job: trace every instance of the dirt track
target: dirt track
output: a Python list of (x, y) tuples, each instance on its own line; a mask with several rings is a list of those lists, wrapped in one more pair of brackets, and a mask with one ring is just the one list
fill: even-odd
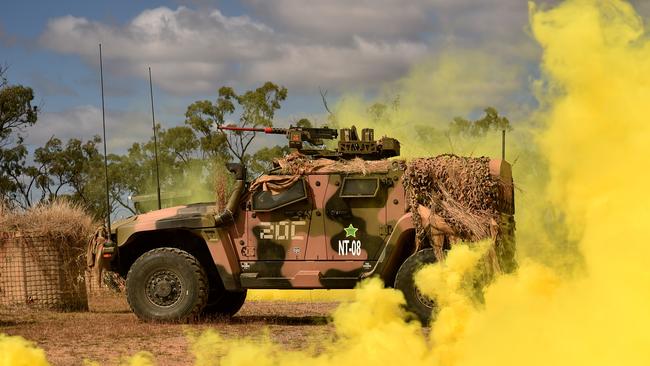
[(111, 296), (106, 298), (94, 299), (90, 302), (91, 313), (61, 313), (46, 311), (0, 309), (0, 333), (22, 336), (35, 342), (46, 351), (48, 359), (53, 365), (81, 365), (85, 359), (99, 362), (103, 365), (116, 365), (123, 356), (129, 356), (139, 351), (150, 351), (155, 357), (158, 365), (192, 364), (194, 359), (188, 348), (185, 331), (200, 331), (211, 328), (228, 338), (258, 337), (265, 327), (274, 341), (295, 349), (303, 347), (306, 339), (324, 339), (332, 334), (332, 326), (326, 322), (330, 313), (338, 303), (319, 303), (273, 302), (261, 301), (247, 302), (238, 314), (232, 319), (205, 319), (196, 324), (154, 324), (140, 322), (130, 311), (122, 296)]

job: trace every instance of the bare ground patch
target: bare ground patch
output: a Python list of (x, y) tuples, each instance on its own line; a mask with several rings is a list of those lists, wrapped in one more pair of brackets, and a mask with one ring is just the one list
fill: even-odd
[(34, 342), (46, 351), (48, 359), (53, 365), (81, 365), (85, 359), (99, 362), (103, 365), (116, 365), (124, 356), (130, 356), (140, 351), (147, 351), (153, 354), (158, 365), (192, 364), (195, 358), (189, 351), (186, 335), (188, 331), (200, 332), (212, 328), (227, 338), (240, 338), (244, 337), (259, 338), (265, 328), (273, 341), (284, 345), (290, 349), (304, 348), (307, 340), (317, 341), (331, 337), (334, 328), (328, 322), (329, 315), (338, 303), (261, 301), (247, 302), (237, 315), (230, 319), (218, 318), (207, 318), (193, 324), (165, 324), (140, 322), (131, 312), (123, 296), (110, 295), (99, 298), (92, 298), (90, 302), (90, 312), (77, 312), (63, 313), (41, 310), (0, 308), (0, 333), (21, 336)]

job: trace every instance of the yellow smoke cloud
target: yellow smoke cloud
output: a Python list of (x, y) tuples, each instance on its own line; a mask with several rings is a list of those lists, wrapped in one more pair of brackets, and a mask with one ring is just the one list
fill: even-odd
[[(404, 323), (405, 312), (402, 307), (405, 301), (401, 292), (384, 288), (380, 279), (372, 279), (361, 284), (355, 295), (354, 301), (342, 303), (333, 314), (335, 333), (333, 340), (318, 344), (306, 344), (307, 349), (295, 351), (287, 350), (271, 341), (265, 334), (259, 339), (225, 339), (212, 330), (190, 338), (197, 361), (196, 365), (240, 365), (245, 364), (268, 365), (314, 365), (391, 364), (401, 362), (417, 365), (428, 357), (430, 349), (418, 323)], [(321, 346), (321, 352), (316, 352), (316, 346)]]
[(18, 336), (8, 336), (0, 333), (0, 366), (44, 366), (49, 365), (46, 358), (45, 353), (42, 349), (37, 348), (34, 344)]
[[(646, 197), (650, 181), (650, 121), (650, 45), (642, 21), (629, 4), (618, 0), (569, 0), (554, 8), (544, 10), (531, 5), (530, 12), (532, 33), (543, 49), (542, 80), (537, 85), (541, 109), (535, 115), (545, 128), (539, 133), (530, 133), (521, 145), (536, 143), (548, 163), (541, 171), (525, 176), (524, 202), (531, 207), (549, 209), (544, 202), (550, 202), (555, 218), (550, 219), (525, 211), (523, 220), (518, 205), (518, 241), (526, 256), (546, 259), (535, 250), (556, 254), (564, 252), (548, 250), (548, 242), (560, 247), (576, 242), (583, 258), (584, 270), (578, 275), (548, 267), (523, 257), (517, 274), (500, 277), (484, 291), (484, 302), (478, 303), (468, 294), (465, 277), (476, 267), (481, 255), (481, 245), (474, 248), (458, 246), (450, 252), (448, 262), (425, 269), (416, 279), (424, 291), (438, 299), (440, 310), (429, 337), (424, 335), (418, 322), (404, 322), (403, 297), (398, 291), (383, 288), (379, 280), (373, 279), (362, 284), (353, 301), (342, 303), (333, 315), (335, 334), (332, 340), (301, 351), (287, 351), (265, 336), (255, 339), (226, 339), (212, 331), (190, 338), (198, 365), (329, 365), (390, 364), (462, 366), (472, 365), (650, 365), (650, 317), (649, 272), (647, 268), (650, 249), (645, 239), (649, 233), (650, 206)], [(0, 350), (16, 348), (27, 355), (37, 351), (29, 344), (11, 337), (0, 337)], [(561, 234), (548, 234), (545, 224), (564, 223)], [(537, 165), (518, 165), (515, 170), (535, 170)], [(548, 186), (534, 182), (531, 176), (548, 181)]]
[[(385, 87), (375, 101), (370, 103), (361, 95), (346, 95), (335, 107), (334, 111), (338, 127), (346, 127), (353, 124), (359, 127), (373, 127), (377, 136), (391, 136), (401, 141), (401, 157), (408, 158), (434, 155), (451, 152), (463, 155), (478, 153), (496, 156), (500, 153), (500, 134), (495, 133), (490, 141), (470, 139), (464, 140), (446, 137), (445, 132), (453, 118), (483, 109), (487, 106), (506, 103), (506, 95), (520, 87), (521, 71), (496, 55), (492, 55), (485, 52), (454, 49), (448, 49), (442, 54), (416, 65), (407, 76)], [(387, 108), (382, 108), (380, 113), (372, 107), (376, 103), (382, 104)]]
[(577, 240), (585, 261), (585, 275), (577, 279), (560, 281), (549, 269), (530, 263), (524, 263), (516, 277), (504, 277), (487, 290), (484, 309), (474, 314), (455, 346), (456, 364), (481, 365), (522, 363), (535, 365), (562, 364), (648, 364), (650, 340), (645, 333), (650, 321), (647, 310), (650, 300), (646, 290), (650, 275), (644, 269), (650, 250), (642, 238), (647, 236), (648, 205), (644, 197), (650, 175), (638, 167), (648, 165), (650, 150), (647, 139), (650, 129), (646, 119), (650, 107), (646, 101), (650, 96), (650, 48), (641, 21), (630, 5), (621, 1), (586, 1), (574, 0), (547, 11), (541, 11), (531, 5), (531, 19), (534, 35), (544, 49), (542, 68), (547, 87), (541, 96), (549, 108), (541, 112), (548, 127), (537, 140), (549, 161), (550, 182), (547, 192), (552, 203), (562, 211), (568, 224), (568, 240)]
[[(647, 311), (650, 300), (647, 290), (650, 274), (645, 268), (650, 249), (644, 241), (650, 212), (645, 196), (650, 176), (644, 169), (650, 158), (650, 126), (646, 116), (650, 115), (650, 46), (639, 18), (629, 4), (615, 0), (596, 1), (572, 0), (550, 10), (541, 10), (531, 5), (531, 24), (534, 35), (543, 49), (541, 93), (539, 97), (543, 108), (538, 114), (546, 129), (535, 138), (548, 162), (548, 173), (549, 186), (532, 185), (524, 195), (545, 194), (567, 226), (561, 239), (578, 243), (584, 259), (584, 274), (575, 278), (562, 278), (567, 274), (524, 259), (517, 274), (500, 278), (486, 290), (484, 304), (477, 307), (457, 291), (461, 281), (449, 273), (428, 280), (439, 285), (424, 291), (440, 295), (441, 309), (427, 349), (418, 348), (425, 338), (408, 330), (414, 325), (398, 320), (394, 312), (384, 311), (374, 314), (397, 329), (373, 328), (371, 323), (357, 322), (353, 315), (371, 312), (373, 302), (354, 302), (359, 308), (355, 311), (336, 313), (334, 321), (347, 326), (337, 328), (337, 336), (349, 328), (354, 344), (365, 344), (364, 350), (349, 358), (329, 350), (317, 357), (306, 357), (303, 364), (319, 364), (319, 360), (370, 363), (369, 356), (383, 363), (442, 364), (446, 365), (559, 364), (647, 364), (650, 360), (650, 338), (646, 334), (650, 321)], [(391, 345), (402, 356), (398, 359), (387, 349), (369, 347), (363, 325), (376, 332), (374, 336)], [(478, 258), (471, 250), (458, 249), (460, 266), (456, 268), (458, 277)], [(347, 103), (350, 117), (363, 114), (363, 103), (350, 99)], [(537, 234), (544, 236), (543, 225), (536, 224)], [(273, 357), (277, 363), (283, 363), (283, 353)], [(531, 253), (536, 246), (523, 243)], [(521, 232), (531, 230), (520, 222)], [(532, 239), (535, 232), (530, 232), (525, 238)]]

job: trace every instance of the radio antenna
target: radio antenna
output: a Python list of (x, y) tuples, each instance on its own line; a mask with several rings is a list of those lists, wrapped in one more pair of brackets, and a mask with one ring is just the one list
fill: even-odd
[(106, 127), (105, 126), (105, 114), (104, 91), (103, 73), (102, 52), (102, 47), (100, 42), (99, 47), (100, 75), (101, 92), (102, 112), (103, 141), (104, 153), (105, 182), (106, 188), (106, 200), (107, 214), (106, 221), (107, 219), (108, 236), (110, 239), (111, 231), (111, 220), (110, 216), (112, 211), (110, 206), (109, 185), (107, 157)]
[(504, 160), (505, 162), (506, 156), (506, 131), (504, 128), (502, 131), (502, 160)]
[(155, 120), (154, 103), (152, 84), (152, 80), (151, 67), (148, 68), (149, 72), (150, 92), (151, 101), (152, 121), (153, 134), (154, 140), (154, 151), (156, 170), (157, 195), (158, 209), (161, 209), (161, 196), (159, 170), (159, 166), (157, 146), (157, 137)]

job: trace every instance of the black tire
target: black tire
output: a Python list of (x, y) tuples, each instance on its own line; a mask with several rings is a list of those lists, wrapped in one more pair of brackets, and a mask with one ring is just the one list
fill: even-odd
[(203, 312), (205, 314), (213, 315), (230, 317), (236, 314), (240, 310), (244, 303), (247, 295), (247, 290), (245, 289), (241, 291), (231, 291), (223, 290), (223, 293), (221, 297), (215, 301), (208, 304), (205, 308)]
[(423, 325), (427, 326), (434, 315), (436, 308), (435, 302), (419, 292), (415, 285), (414, 277), (417, 271), (421, 269), (424, 265), (436, 262), (436, 258), (433, 249), (425, 249), (415, 253), (406, 259), (400, 267), (397, 273), (394, 287), (402, 291), (405, 297), (407, 305), (407, 309), (411, 312), (416, 315)]
[(204, 270), (197, 259), (186, 251), (174, 248), (158, 248), (145, 253), (134, 262), (127, 275), (126, 286), (127, 300), (134, 313), (141, 319), (147, 321), (180, 322), (194, 320), (200, 313), (206, 305), (208, 296), (208, 280)]

